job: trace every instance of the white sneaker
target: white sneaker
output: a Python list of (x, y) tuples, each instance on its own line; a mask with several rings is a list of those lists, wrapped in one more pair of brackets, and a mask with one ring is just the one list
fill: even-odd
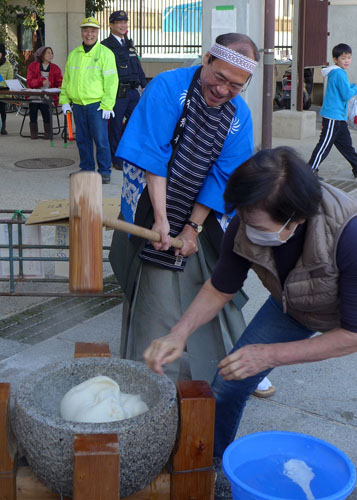
[(267, 398), (272, 396), (276, 391), (275, 387), (271, 384), (270, 380), (266, 377), (260, 382), (256, 389), (253, 393), (254, 396), (262, 398)]

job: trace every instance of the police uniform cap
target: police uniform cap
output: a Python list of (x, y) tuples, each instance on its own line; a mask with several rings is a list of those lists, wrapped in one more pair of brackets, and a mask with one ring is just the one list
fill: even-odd
[(98, 21), (93, 17), (86, 17), (88, 18), (84, 18), (80, 26), (81, 28), (88, 27), (100, 28), (100, 25)]
[(109, 22), (112, 23), (116, 21), (128, 21), (128, 16), (126, 12), (122, 10), (118, 11), (116, 11), (111, 14), (109, 18)]

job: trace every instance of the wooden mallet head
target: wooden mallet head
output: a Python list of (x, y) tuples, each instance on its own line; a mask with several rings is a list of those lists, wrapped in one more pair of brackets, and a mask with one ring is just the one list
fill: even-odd
[(93, 172), (78, 172), (70, 176), (70, 232), (69, 247), (70, 251), (69, 278), (70, 291), (78, 293), (94, 293), (101, 292), (103, 288), (102, 239), (102, 183), (100, 174)]

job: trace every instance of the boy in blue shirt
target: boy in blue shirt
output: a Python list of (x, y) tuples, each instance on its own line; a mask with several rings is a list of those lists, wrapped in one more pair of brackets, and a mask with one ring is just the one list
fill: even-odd
[(320, 164), (327, 156), (334, 144), (346, 160), (351, 164), (354, 178), (357, 179), (357, 155), (352, 143), (351, 137), (347, 123), (347, 106), (348, 102), (353, 96), (357, 94), (357, 86), (354, 84), (350, 84), (345, 70), (350, 66), (352, 59), (352, 50), (350, 46), (346, 44), (340, 43), (333, 48), (332, 53), (334, 64), (321, 70), (324, 77), (328, 77), (327, 85), (322, 107), (320, 113), (322, 117), (322, 129), (319, 141), (315, 148), (309, 161), (309, 163), (314, 171), (318, 174), (318, 168)]

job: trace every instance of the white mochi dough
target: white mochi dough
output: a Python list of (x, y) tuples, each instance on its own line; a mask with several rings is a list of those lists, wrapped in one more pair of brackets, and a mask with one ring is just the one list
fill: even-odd
[(315, 500), (315, 498), (311, 491), (310, 484), (315, 476), (314, 472), (312, 470), (304, 461), (296, 459), (291, 459), (284, 463), (284, 469), (283, 473), (288, 477), (295, 483), (301, 487), (304, 492), (306, 496), (307, 500)]
[(60, 403), (60, 412), (63, 419), (78, 422), (102, 423), (115, 421), (133, 417), (142, 414), (148, 410), (146, 403), (141, 399), (140, 395), (134, 395), (121, 393), (119, 386), (115, 381), (108, 377), (104, 376), (97, 376), (86, 381), (74, 387), (67, 392)]

